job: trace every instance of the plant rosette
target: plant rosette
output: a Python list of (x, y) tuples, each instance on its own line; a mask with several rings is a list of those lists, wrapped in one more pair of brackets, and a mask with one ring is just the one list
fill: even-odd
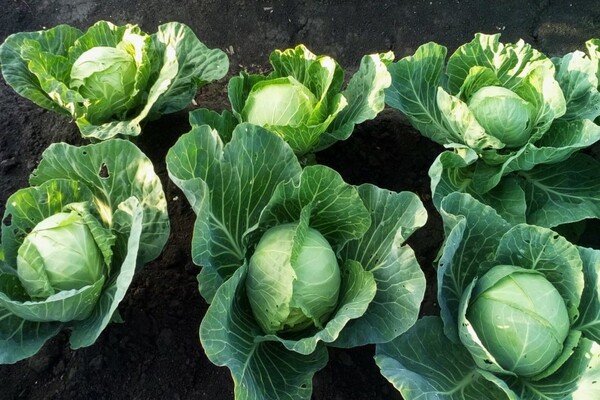
[(197, 125), (208, 124), (217, 130), (227, 142), (233, 129), (238, 123), (247, 122), (264, 127), (282, 137), (292, 148), (298, 156), (306, 156), (330, 146), (337, 141), (347, 139), (353, 131), (355, 125), (374, 118), (385, 107), (384, 90), (392, 82), (386, 66), (393, 60), (393, 52), (363, 56), (358, 70), (350, 80), (346, 88), (342, 89), (344, 81), (344, 71), (334, 59), (326, 55), (316, 56), (302, 44), (297, 47), (285, 50), (276, 50), (269, 56), (273, 70), (269, 75), (249, 74), (243, 72), (229, 81), (228, 92), (232, 112), (225, 111), (221, 114), (204, 109), (196, 110), (194, 117)]
[(117, 308), (124, 297), (136, 271), (159, 255), (169, 235), (169, 223), (166, 202), (160, 181), (149, 159), (131, 142), (115, 139), (110, 141), (79, 147), (55, 143), (45, 151), (37, 169), (30, 176), (30, 187), (18, 190), (7, 201), (3, 220), (0, 247), (0, 363), (14, 363), (35, 354), (47, 340), (65, 328), (70, 330), (70, 345), (74, 349), (92, 345), (110, 321), (121, 321)]
[(192, 242), (192, 260), (202, 268), (198, 276), (199, 290), (210, 305), (200, 327), (201, 342), (209, 359), (216, 365), (228, 367), (234, 377), (236, 399), (309, 399), (312, 392), (312, 375), (327, 364), (327, 346), (350, 347), (392, 340), (410, 327), (416, 320), (425, 289), (425, 279), (412, 250), (404, 241), (426, 221), (426, 212), (417, 196), (409, 192), (396, 193), (367, 184), (356, 187), (346, 184), (336, 172), (325, 166), (309, 166), (303, 170), (292, 148), (276, 134), (256, 125), (243, 123), (236, 126), (228, 143), (224, 144), (219, 133), (206, 125), (193, 127), (191, 132), (183, 135), (166, 156), (170, 178), (182, 189), (197, 215)]
[(156, 33), (149, 35), (145, 33), (136, 25), (117, 26), (109, 22), (99, 21), (89, 28), (85, 33), (68, 25), (60, 25), (50, 29), (36, 32), (23, 32), (10, 35), (0, 47), (0, 66), (6, 82), (18, 93), (44, 108), (72, 117), (84, 137), (106, 140), (117, 135), (138, 136), (141, 132), (141, 123), (185, 108), (191, 103), (199, 87), (225, 76), (230, 64), (225, 53), (218, 49), (210, 49), (200, 42), (192, 30), (182, 23), (170, 22), (159, 26)]
[(406, 115), (412, 125), (425, 136), (448, 148), (434, 162), (429, 171), (434, 203), (438, 211), (443, 197), (455, 191), (464, 192), (493, 207), (506, 219), (514, 223), (527, 223), (548, 227), (600, 217), (600, 180), (597, 173), (600, 163), (588, 155), (575, 153), (592, 145), (600, 139), (600, 127), (593, 122), (600, 114), (600, 94), (598, 90), (598, 57), (589, 41), (590, 56), (578, 51), (551, 60), (521, 40), (516, 43), (504, 44), (499, 42), (500, 35), (476, 34), (474, 40), (460, 47), (446, 60), (447, 49), (435, 43), (423, 44), (415, 53), (389, 66), (393, 84), (386, 91), (386, 102)]
[(548, 228), (522, 224), (513, 225), (502, 218), (490, 207), (463, 193), (454, 193), (443, 199), (441, 207), (446, 237), (439, 256), (438, 273), (438, 300), (441, 310), (441, 317), (428, 316), (418, 321), (408, 332), (388, 343), (378, 345), (376, 360), (382, 372), (407, 399), (425, 398), (448, 399), (481, 398), (508, 399), (588, 399), (600, 397), (598, 381), (600, 374), (600, 251), (576, 246)]

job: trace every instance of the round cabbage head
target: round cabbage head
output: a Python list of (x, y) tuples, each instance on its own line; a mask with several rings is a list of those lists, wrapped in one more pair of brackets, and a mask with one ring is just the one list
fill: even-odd
[(45, 298), (60, 291), (69, 290), (76, 290), (95, 283), (103, 277), (106, 272), (106, 267), (103, 256), (90, 230), (80, 215), (75, 212), (67, 213), (62, 212), (53, 215), (39, 222), (27, 236), (18, 250), (17, 261), (17, 274), (24, 288), (32, 298)]
[(263, 81), (256, 84), (250, 93), (243, 111), (246, 121), (263, 127), (288, 125), (293, 126), (297, 126), (303, 123), (307, 123), (316, 105), (317, 100), (314, 94), (306, 87), (301, 83), (292, 77), (285, 77)]
[(117, 105), (126, 103), (134, 90), (137, 67), (134, 57), (126, 51), (117, 47), (110, 47), (98, 46), (83, 52), (72, 65), (70, 86), (81, 94), (85, 98), (92, 100), (99, 100), (110, 99), (113, 104), (113, 109), (118, 109)]
[(563, 352), (563, 345), (570, 329), (570, 322), (564, 299), (553, 285), (540, 272), (509, 265), (500, 265), (491, 269), (476, 283), (467, 312), (467, 318), (484, 346), (503, 368), (520, 376), (529, 377), (543, 372)]
[[(322, 328), (324, 323), (337, 306), (341, 280), (340, 271), (335, 254), (327, 240), (316, 229), (308, 228), (304, 235), (297, 235), (298, 224), (283, 224), (267, 230), (259, 242), (250, 260), (246, 282), (247, 293), (254, 316), (265, 333), (271, 333), (299, 331), (312, 326)], [(300, 246), (295, 245), (296, 240), (303, 240)]]
[(490, 135), (495, 137), (504, 143), (508, 148), (515, 148), (523, 146), (529, 139), (531, 132), (536, 110), (534, 106), (512, 91), (503, 87), (497, 86), (486, 86), (475, 92), (468, 102), (469, 108), (473, 113), (478, 122), (485, 130)]

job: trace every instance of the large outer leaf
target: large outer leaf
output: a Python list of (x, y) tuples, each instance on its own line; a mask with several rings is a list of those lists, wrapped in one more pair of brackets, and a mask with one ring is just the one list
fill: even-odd
[(183, 191), (197, 214), (192, 243), (192, 256), (195, 263), (208, 270), (199, 276), (201, 291), (208, 301), (212, 296), (208, 294), (214, 291), (215, 287), (211, 285), (202, 288), (204, 282), (219, 282), (210, 275), (210, 270), (217, 272), (223, 278), (230, 276), (243, 262), (246, 253), (247, 237), (257, 226), (260, 214), (279, 183), (299, 178), (301, 168), (292, 150), (276, 135), (260, 127), (248, 124), (240, 124), (234, 130), (231, 141), (224, 146), (218, 134), (207, 126), (196, 127), (189, 133), (182, 136), (167, 155), (167, 165), (170, 177)]
[(430, 167), (428, 173), (431, 183), (432, 200), (436, 208), (440, 208), (442, 199), (452, 192), (473, 192), (468, 188), (471, 184), (473, 173), (478, 156), (475, 151), (465, 146), (454, 149), (454, 151), (445, 151), (438, 155)]
[[(71, 146), (64, 143), (54, 144), (44, 151), (41, 162), (30, 177), (30, 184), (39, 185), (51, 179), (62, 178), (85, 182), (94, 195), (94, 203), (106, 225), (112, 226), (114, 215), (121, 203), (131, 197), (138, 198), (143, 208), (143, 231), (137, 263), (144, 264), (158, 257), (169, 235), (169, 224), (166, 201), (160, 180), (154, 171), (152, 162), (132, 143), (124, 140), (113, 140), (81, 147)], [(126, 226), (117, 228), (127, 230)]]
[[(152, 106), (151, 115), (171, 113), (185, 108), (191, 101), (195, 95), (198, 88), (209, 82), (220, 79), (227, 74), (229, 67), (229, 61), (226, 54), (221, 49), (210, 49), (200, 42), (192, 30), (184, 24), (175, 22), (169, 22), (158, 27), (157, 33), (152, 35), (159, 54), (158, 58), (163, 57), (163, 66), (154, 86), (159, 85), (163, 87), (164, 81), (169, 80), (168, 87)], [(175, 74), (171, 75), (174, 68)]]
[(579, 221), (588, 218), (600, 218), (600, 177), (598, 173), (600, 169), (600, 163), (591, 157), (583, 154), (576, 154), (570, 158), (557, 164), (541, 165), (536, 167), (530, 171), (519, 173), (525, 194), (527, 207), (527, 223), (548, 227), (552, 227), (566, 223)]
[(367, 230), (371, 222), (368, 211), (362, 201), (355, 187), (346, 184), (338, 173), (327, 167), (318, 165), (307, 167), (303, 170), (298, 182), (292, 181), (283, 184), (278, 187), (261, 216), (260, 225), (262, 229), (267, 229), (272, 226), (285, 223), (299, 221), (302, 210), (306, 207), (310, 207), (310, 227), (320, 232), (337, 251), (349, 240), (360, 238)]
[(567, 54), (561, 58), (552, 59), (557, 69), (556, 78), (563, 91), (567, 103), (566, 108), (566, 113), (562, 118), (568, 120), (575, 120), (588, 119), (593, 120), (600, 115), (600, 94), (598, 90), (599, 83), (596, 74), (598, 67), (597, 63), (586, 57), (584, 53), (578, 51)]
[(191, 127), (194, 127), (204, 125), (209, 125), (212, 129), (216, 130), (224, 143), (228, 143), (231, 139), (233, 131), (239, 122), (235, 116), (231, 111), (225, 110), (220, 114), (215, 111), (207, 109), (202, 108), (193, 110), (189, 114), (189, 120)]
[[(16, 316), (7, 310), (0, 307), (0, 319), (2, 322), (0, 325), (0, 364), (11, 364), (29, 357), (37, 353), (47, 340), (56, 335), (62, 329), (64, 324), (59, 322), (33, 322), (24, 320)], [(0, 281), (2, 278), (0, 273)]]
[[(33, 355), (42, 347), (45, 341), (57, 334), (63, 328), (64, 324), (58, 321), (52, 322), (30, 321), (25, 320), (17, 316), (7, 309), (0, 306), (0, 364), (11, 364)], [(0, 294), (4, 297), (8, 297), (12, 299), (26, 299), (26, 295), (16, 275), (0, 272)]]
[(492, 208), (481, 203), (468, 194), (460, 193), (449, 194), (442, 202), (441, 211), (446, 238), (439, 259), (438, 274), (438, 300), (441, 310), (441, 316), (444, 321), (444, 330), (451, 340), (458, 341), (457, 329), (458, 323), (457, 317), (460, 299), (464, 291), (474, 278), (485, 273), (485, 261), (491, 261), (494, 257), (502, 236), (510, 229), (510, 225), (497, 214)]
[(472, 150), (460, 148), (442, 153), (433, 163), (429, 172), (434, 203), (438, 209), (442, 198), (455, 191), (466, 192), (487, 204), (493, 206), (506, 219), (514, 223), (526, 222), (548, 227), (599, 216), (597, 193), (597, 187), (600, 183), (596, 178), (597, 162), (588, 156), (578, 154), (571, 156), (575, 152), (591, 145), (600, 139), (600, 127), (588, 120), (569, 121), (557, 120), (543, 138), (534, 145), (528, 144), (499, 165), (488, 165), (478, 159)]
[[(506, 220), (512, 224), (515, 224), (527, 222), (528, 204), (525, 193), (523, 189), (521, 179), (517, 176), (510, 175), (505, 177), (491, 190), (483, 194), (474, 193), (473, 196), (480, 201), (492, 207)], [(544, 224), (539, 225), (546, 226)]]
[(84, 104), (85, 100), (78, 92), (69, 88), (70, 74), (71, 66), (65, 56), (61, 54), (55, 54), (45, 51), (41, 42), (29, 39), (24, 39), (20, 46), (20, 57), (27, 65), (29, 72), (35, 75), (39, 86), (54, 103), (53, 111), (57, 111), (56, 106), (60, 107), (60, 112), (75, 115), (81, 109), (80, 104)]
[(491, 165), (478, 161), (473, 178), (473, 190), (477, 193), (484, 193), (496, 186), (502, 177), (514, 171), (527, 171), (540, 164), (548, 164), (560, 162), (565, 160), (577, 151), (589, 147), (600, 139), (600, 127), (588, 120), (580, 120), (570, 122), (559, 120), (554, 122), (543, 138), (534, 144), (529, 143), (507, 158), (499, 165)]
[(376, 54), (364, 56), (358, 70), (352, 77), (342, 94), (348, 103), (337, 115), (320, 140), (314, 151), (318, 151), (327, 148), (337, 141), (347, 139), (352, 133), (355, 125), (374, 118), (385, 106), (385, 95), (384, 90), (391, 85), (391, 77), (387, 69), (387, 65), (393, 58), (393, 53), (389, 52), (381, 55)]
[(578, 247), (581, 258), (583, 262), (583, 266), (585, 285), (582, 295), (579, 310), (579, 318), (574, 325), (574, 328), (583, 331), (585, 336), (599, 343), (600, 343), (600, 250)]
[[(87, 318), (91, 313), (101, 294), (105, 281), (104, 276), (92, 285), (89, 285), (77, 290), (62, 291), (50, 296), (44, 300), (34, 301), (29, 300), (23, 301), (17, 300), (10, 294), (0, 289), (0, 309), (3, 308), (9, 311), (19, 318), (34, 322), (69, 322), (75, 320), (81, 320)], [(16, 276), (12, 276), (15, 285), (21, 285)]]
[(518, 396), (508, 388), (501, 379), (478, 369), (467, 350), (460, 344), (453, 343), (443, 334), (443, 324), (440, 318), (430, 316), (420, 320), (404, 334), (390, 342), (378, 345), (375, 359), (383, 374), (400, 392), (405, 400), (417, 399), (432, 400), (446, 399), (450, 400), (511, 399), (517, 400)]
[(448, 49), (440, 45), (430, 42), (419, 47), (413, 56), (406, 57), (392, 64), (388, 68), (392, 78), (392, 84), (385, 92), (385, 100), (388, 105), (399, 110), (406, 115), (413, 126), (425, 136), (441, 144), (460, 143), (460, 137), (456, 137), (447, 127), (437, 103), (438, 86), (443, 86), (444, 74), (444, 65)]
[[(588, 51), (590, 59), (595, 67), (595, 73), (597, 78), (600, 84), (600, 39), (596, 38), (586, 41), (586, 47)], [(597, 88), (600, 89), (600, 87)]]
[[(71, 114), (56, 103), (54, 96), (42, 89), (41, 83), (36, 75), (29, 70), (28, 63), (21, 56), (21, 47), (26, 39), (39, 43), (40, 47), (44, 52), (65, 57), (68, 55), (68, 50), (83, 33), (78, 29), (65, 25), (59, 25), (48, 30), (44, 31), (17, 33), (9, 36), (0, 48), (0, 63), (4, 79), (17, 93), (44, 108), (60, 113)], [(47, 66), (49, 71), (60, 66)]]
[(529, 400), (568, 399), (580, 400), (595, 399), (600, 397), (600, 387), (597, 382), (600, 377), (600, 344), (582, 337), (573, 353), (562, 367), (547, 378), (537, 381), (532, 381), (516, 378), (506, 378), (506, 382), (513, 391), (518, 394), (520, 399)]
[(425, 289), (425, 280), (412, 249), (404, 243), (414, 231), (426, 223), (427, 213), (417, 196), (409, 192), (396, 193), (381, 189), (369, 184), (359, 186), (359, 193), (365, 205), (371, 214), (371, 224), (368, 231), (360, 238), (347, 242), (340, 254), (342, 259), (358, 261), (365, 269), (373, 274), (377, 287), (377, 292), (366, 313), (361, 317), (350, 321), (333, 346), (352, 347), (366, 344), (387, 342), (404, 332), (416, 321)]
[[(70, 338), (71, 348), (76, 349), (92, 345), (108, 324), (114, 318), (118, 305), (123, 299), (132, 281), (136, 268), (136, 261), (141, 250), (144, 226), (144, 216), (145, 208), (137, 199), (133, 197), (124, 202), (130, 204), (130, 221), (126, 224), (129, 228), (129, 234), (127, 238), (127, 247), (125, 256), (120, 264), (112, 266), (114, 272), (104, 286), (102, 293), (89, 317), (84, 320), (74, 322)], [(123, 213), (119, 213), (119, 217), (124, 219)]]
[(218, 290), (200, 326), (200, 338), (207, 356), (217, 366), (228, 366), (235, 381), (235, 400), (250, 400), (259, 399), (272, 400), (287, 399), (291, 400), (302, 399), (309, 399), (312, 391), (312, 377), (314, 373), (324, 367), (327, 361), (327, 352), (324, 346), (320, 345), (310, 354), (304, 355), (286, 349), (281, 343), (274, 341), (256, 341), (263, 333), (253, 318), (251, 309), (246, 298), (245, 281), (248, 266), (244, 265), (237, 270)]
[(584, 285), (583, 264), (576, 247), (551, 229), (521, 224), (513, 227), (503, 236), (497, 248), (495, 260), (497, 264), (512, 265), (535, 270), (541, 272), (563, 297), (572, 323), (578, 315), (579, 304)]

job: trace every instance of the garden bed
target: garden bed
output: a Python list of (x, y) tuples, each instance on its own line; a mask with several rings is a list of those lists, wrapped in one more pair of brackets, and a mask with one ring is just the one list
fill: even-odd
[[(333, 1), (213, 2), (180, 1), (170, 7), (163, 1), (124, 2), (52, 1), (29, 2), (16, 0), (4, 5), (0, 21), (0, 42), (13, 32), (44, 29), (64, 22), (83, 29), (102, 18), (119, 24), (136, 23), (150, 33), (162, 22), (179, 21), (188, 24), (206, 45), (227, 51), (232, 65), (227, 78), (204, 87), (196, 98), (197, 105), (219, 110), (227, 107), (226, 81), (240, 71), (268, 71), (268, 55), (274, 48), (287, 48), (303, 42), (318, 54), (329, 54), (350, 72), (355, 71), (363, 54), (393, 49), (397, 59), (413, 53), (417, 46), (430, 40), (442, 43), (452, 50), (471, 39), (474, 32), (503, 33), (502, 40), (511, 41), (522, 38), (550, 56), (583, 48), (584, 41), (600, 33), (600, 4), (593, 1), (571, 2), (523, 1), (499, 2), (442, 1), (382, 2), (347, 1), (340, 5)], [(164, 156), (180, 135), (189, 130), (187, 111), (164, 116), (145, 126), (143, 135), (134, 141), (152, 160), (166, 192), (172, 233), (162, 255), (138, 274), (119, 308), (125, 323), (110, 325), (93, 346), (75, 351), (69, 349), (67, 332), (50, 340), (37, 355), (15, 364), (0, 366), (3, 399), (233, 399), (233, 383), (228, 369), (215, 367), (205, 356), (198, 339), (198, 327), (207, 307), (197, 289), (197, 267), (192, 263), (190, 253), (191, 232), (195, 216), (181, 191), (168, 179)], [(317, 154), (317, 161), (338, 171), (349, 184), (372, 183), (384, 189), (415, 192), (427, 207), (429, 223), (409, 240), (429, 282), (421, 314), (437, 314), (433, 261), (444, 237), (440, 220), (432, 204), (427, 169), (443, 148), (417, 133), (396, 110), (386, 109), (374, 120), (360, 124), (349, 139)], [(84, 144), (76, 126), (65, 117), (40, 108), (13, 92), (0, 78), (0, 213), (4, 213), (6, 199), (18, 188), (27, 186), (27, 177), (39, 161), (43, 150), (53, 142)], [(328, 366), (315, 375), (313, 399), (395, 399), (401, 397), (381, 375), (372, 358), (374, 346), (346, 350), (332, 349)]]

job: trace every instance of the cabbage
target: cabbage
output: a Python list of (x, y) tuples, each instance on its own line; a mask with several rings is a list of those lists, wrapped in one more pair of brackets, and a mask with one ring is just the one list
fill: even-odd
[(283, 224), (269, 229), (261, 238), (249, 262), (246, 286), (249, 300), (256, 320), (266, 333), (274, 333), (282, 331), (298, 331), (312, 325), (322, 329), (329, 316), (337, 305), (341, 279), (340, 271), (335, 254), (327, 241), (317, 230), (309, 228), (304, 236), (296, 237), (298, 224)]
[(75, 212), (67, 213), (60, 212), (40, 221), (27, 236), (19, 248), (17, 259), (17, 274), (27, 293), (32, 297), (45, 298), (59, 291), (80, 289), (85, 286), (94, 284), (106, 274), (107, 268), (101, 252), (89, 228), (85, 223), (82, 217)]
[(17, 191), (8, 198), (1, 226), (0, 255), (0, 364), (13, 363), (36, 354), (48, 340), (63, 330), (68, 330), (70, 344), (73, 349), (92, 345), (110, 322), (122, 320), (117, 309), (136, 274), (145, 264), (159, 256), (169, 235), (169, 223), (164, 192), (150, 160), (131, 142), (117, 139), (80, 147), (60, 143), (51, 145), (45, 152), (37, 168), (30, 176), (30, 186)]
[(355, 125), (374, 118), (384, 107), (384, 89), (390, 85), (390, 76), (386, 66), (392, 61), (393, 52), (363, 56), (359, 69), (343, 89), (344, 72), (334, 59), (325, 55), (316, 55), (303, 45), (299, 45), (294, 48), (273, 51), (269, 57), (274, 70), (268, 75), (249, 74), (244, 72), (229, 81), (228, 91), (232, 112), (224, 111), (221, 115), (206, 109), (195, 110), (190, 118), (193, 125), (207, 124), (216, 129), (226, 142), (230, 137), (233, 129), (239, 123), (248, 122), (264, 127), (282, 137), (300, 157), (307, 156), (330, 146), (337, 141), (347, 139), (351, 134)]
[(447, 148), (434, 161), (429, 171), (434, 206), (439, 210), (444, 197), (455, 191), (464, 192), (491, 206), (512, 224), (525, 222), (551, 228), (559, 225), (600, 217), (600, 198), (598, 194), (600, 162), (580, 152), (600, 140), (600, 96), (598, 81), (598, 62), (597, 41), (588, 41), (589, 56), (579, 51), (551, 59), (522, 40), (512, 43), (500, 43), (500, 34), (489, 35), (478, 33), (471, 42), (462, 45), (447, 58), (447, 48), (432, 42), (420, 46), (414, 54), (403, 58), (389, 66), (393, 84), (386, 90), (386, 103), (404, 113), (412, 125), (423, 135)]
[(526, 224), (512, 224), (502, 218), (490, 207), (463, 193), (453, 193), (443, 198), (441, 212), (444, 224), (445, 240), (438, 256), (437, 272), (439, 315), (422, 318), (403, 335), (387, 343), (377, 345), (376, 361), (385, 377), (389, 379), (407, 400), (424, 398), (455, 399), (585, 399), (600, 398), (600, 388), (597, 383), (600, 369), (600, 250), (576, 246), (549, 228)]
[[(396, 193), (367, 184), (355, 187), (346, 183), (338, 173), (322, 165), (302, 167), (292, 147), (277, 133), (249, 123), (238, 124), (228, 136), (207, 126), (192, 124), (192, 130), (181, 136), (167, 154), (167, 167), (170, 179), (181, 188), (196, 213), (192, 250), (193, 262), (202, 267), (197, 278), (200, 293), (210, 305), (200, 325), (200, 340), (209, 360), (216, 365), (229, 367), (235, 383), (236, 398), (252, 392), (252, 398), (269, 399), (280, 398), (284, 392), (287, 398), (307, 399), (311, 398), (313, 374), (326, 365), (328, 346), (351, 347), (390, 341), (408, 329), (417, 318), (425, 287), (425, 279), (412, 250), (404, 241), (426, 221), (426, 212), (417, 196), (409, 192)], [(296, 91), (296, 83), (281, 79), (283, 91)], [(260, 90), (272, 90), (266, 83)]]
[(0, 63), (5, 81), (18, 93), (44, 108), (70, 116), (76, 123), (83, 137), (105, 140), (119, 135), (136, 136), (141, 133), (141, 123), (181, 110), (190, 104), (199, 88), (209, 82), (222, 78), (228, 71), (228, 58), (222, 50), (210, 49), (200, 42), (192, 30), (184, 24), (171, 22), (159, 26), (156, 33), (148, 35), (136, 25), (129, 24), (118, 26), (106, 21), (98, 21), (85, 32), (67, 25), (61, 25), (42, 31), (11, 34), (0, 47)]

